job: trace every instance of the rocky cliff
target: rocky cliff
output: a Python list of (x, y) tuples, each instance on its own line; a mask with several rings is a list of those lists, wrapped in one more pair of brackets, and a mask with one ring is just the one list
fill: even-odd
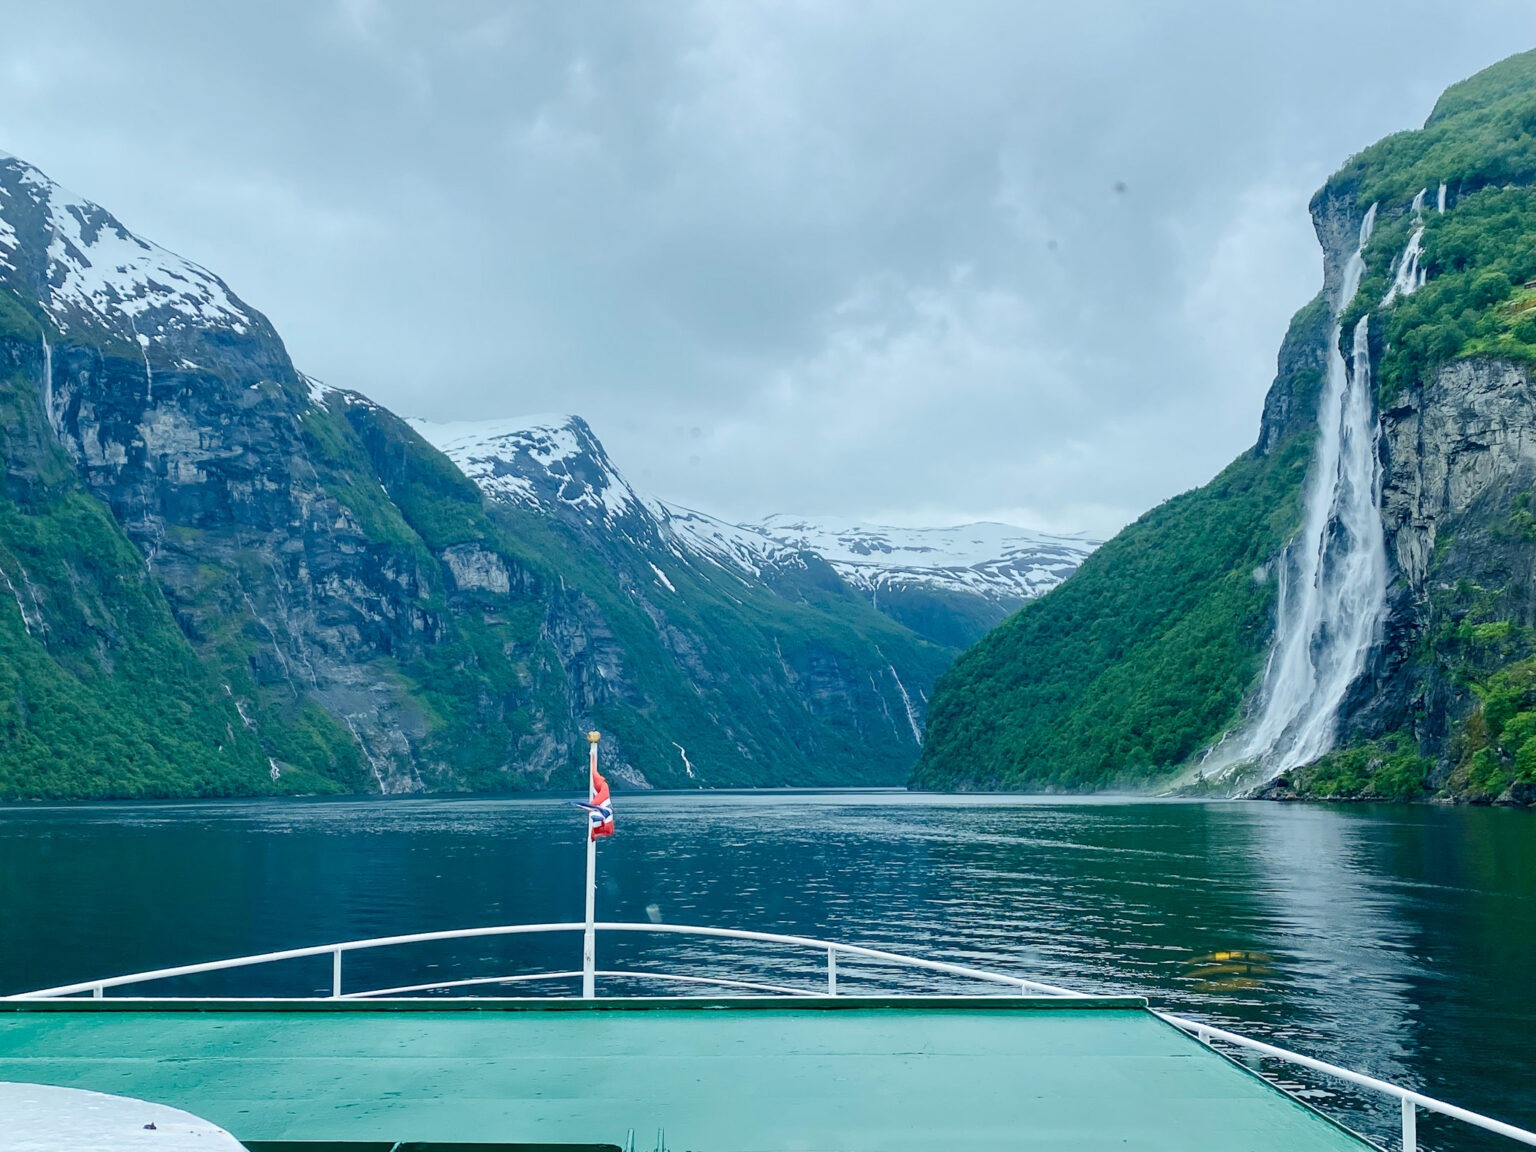
[[(0, 242), (5, 254), (0, 276), (17, 313), (5, 338), (12, 360), (31, 381), (41, 415), (38, 449), (63, 455), (80, 486), (100, 500), (132, 547), (177, 627), (167, 641), (189, 649), (210, 682), (208, 696), (260, 750), (261, 788), (407, 790), (524, 784), (542, 779), (563, 762), (548, 754), (549, 703), (561, 698), (559, 677), (538, 651), (543, 584), (485, 519), (477, 490), (394, 418), (358, 396), (323, 392), (295, 371), (271, 326), (214, 275), (134, 236), (100, 207), (69, 194), (18, 160), (0, 162)], [(514, 625), (478, 619), (480, 590), (455, 585), (445, 553), (468, 539), (497, 556), (508, 577), (499, 610)], [(32, 792), (25, 777), (9, 781), (11, 791)], [(103, 672), (114, 663), (108, 644), (100, 650)], [(91, 793), (120, 790), (104, 778)]]

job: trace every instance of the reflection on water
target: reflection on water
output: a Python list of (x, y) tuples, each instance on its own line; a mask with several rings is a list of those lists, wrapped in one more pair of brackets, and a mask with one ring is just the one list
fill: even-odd
[[(1090, 991), (1142, 990), (1158, 1003), (1390, 1078), (1529, 1126), (1536, 1125), (1536, 980), (1536, 816), (1495, 810), (1061, 801), (864, 794), (621, 796), (620, 835), (601, 846), (601, 918), (731, 926), (825, 936), (1018, 972)], [(438, 800), (113, 806), (0, 809), (0, 991), (337, 939), (502, 922), (580, 919), (583, 823), (561, 800)], [(357, 957), (348, 977), (367, 984), (579, 965), (575, 937), (419, 947), (402, 973), (400, 956)], [(710, 941), (605, 939), (599, 965), (703, 969), (722, 946)], [(820, 980), (819, 959), (723, 945), (765, 980)], [(273, 993), (326, 989), (329, 971), (297, 965), (262, 975)], [(1326, 1099), (1366, 1130), (1391, 1131), (1391, 1111), (1343, 1093)], [(1435, 1149), (1491, 1147), (1426, 1119), (1422, 1140)], [(251, 990), (247, 975), (206, 977), (199, 991)], [(856, 988), (856, 965), (839, 977)]]
[(1192, 986), (1205, 997), (1213, 998), (1219, 995), (1234, 995), (1259, 989), (1276, 976), (1273, 957), (1261, 952), (1238, 950), (1220, 950), (1207, 955), (1192, 957), (1186, 961), (1186, 975)]

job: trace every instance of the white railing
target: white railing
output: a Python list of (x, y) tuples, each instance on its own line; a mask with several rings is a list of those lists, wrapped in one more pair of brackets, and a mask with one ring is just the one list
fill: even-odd
[[(342, 958), (345, 953), (418, 943), (505, 936), (584, 932), (587, 925), (581, 922), (512, 925), (390, 936), (270, 952), (57, 986), (13, 995), (4, 999), (48, 999), (88, 993), (99, 998), (109, 989), (194, 975), (326, 955), (332, 956), (332, 999), (385, 995), (393, 991), (424, 991), (481, 984), (510, 983), (583, 977), (582, 970), (413, 985), (406, 989), (382, 989), (342, 996)], [(827, 959), (827, 994), (837, 994), (839, 955), (1008, 986), (1019, 993), (1074, 997), (1083, 994), (1025, 978), (854, 945), (789, 935), (695, 926), (600, 921), (592, 926), (599, 932), (647, 933), (709, 937), (786, 945), (823, 952)], [(609, 977), (664, 980), (677, 979), (662, 973), (634, 970), (597, 973)], [(723, 986), (740, 985), (739, 981), (698, 977), (684, 979)], [(820, 995), (820, 990), (774, 988), (775, 994)]]
[[(102, 999), (108, 990), (188, 976), (328, 955), (332, 958), (331, 1000), (356, 1000), (431, 991), (578, 979), (590, 988), (596, 977), (716, 987), (775, 995), (814, 996), (839, 995), (840, 957), (1004, 986), (1020, 994), (1078, 998), (1088, 994), (1018, 976), (861, 946), (792, 935), (696, 926), (602, 921), (589, 926), (598, 932), (666, 934), (775, 944), (822, 953), (824, 957), (825, 985), (807, 988), (722, 977), (676, 974), (639, 969), (613, 970), (580, 969), (448, 980), (348, 992), (343, 991), (343, 956), (348, 953), (410, 944), (495, 937), (586, 932), (586, 922), (528, 925), (512, 925), (389, 936), (271, 952), (73, 983), (2, 997), (6, 1000), (39, 1000), (85, 995)], [(1177, 1015), (1155, 1011), (1158, 1017), (1215, 1050), (1218, 1043), (1290, 1063), (1385, 1095), (1400, 1101), (1403, 1152), (1417, 1152), (1417, 1110), (1437, 1113), (1527, 1145), (1536, 1146), (1536, 1133), (1502, 1122), (1392, 1083)]]
[(1163, 1012), (1155, 1012), (1159, 1017), (1212, 1047), (1216, 1041), (1294, 1064), (1398, 1099), (1401, 1106), (1403, 1152), (1417, 1152), (1417, 1109), (1421, 1108), (1451, 1117), (1487, 1131), (1536, 1147), (1536, 1133), (1482, 1115), (1374, 1077), (1296, 1053), (1238, 1034)]

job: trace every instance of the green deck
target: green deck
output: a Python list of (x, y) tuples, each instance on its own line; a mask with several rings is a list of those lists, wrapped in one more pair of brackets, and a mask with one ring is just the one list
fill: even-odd
[(1368, 1145), (1150, 1014), (1133, 998), (1072, 1002), (1022, 998), (891, 1000), (427, 1001), (296, 1005), (278, 1002), (44, 1002), (0, 1004), (0, 1080), (34, 1081), (157, 1100), (216, 1121), (244, 1140), (411, 1140), (620, 1144), (633, 1128), (637, 1148), (650, 1149), (664, 1127), (670, 1148), (706, 1152), (837, 1149), (922, 1151), (1007, 1148), (1185, 1150), (1198, 1145), (1234, 1152), (1360, 1151)]

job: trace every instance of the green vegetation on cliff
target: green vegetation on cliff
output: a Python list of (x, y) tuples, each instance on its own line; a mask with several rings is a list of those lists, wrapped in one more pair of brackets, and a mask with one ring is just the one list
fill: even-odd
[[(1423, 381), (1429, 372), (1453, 359), (1479, 354), (1536, 363), (1536, 210), (1536, 82), (1536, 50), (1512, 57), (1447, 90), (1422, 129), (1394, 134), (1349, 160), (1319, 195), (1349, 200), (1360, 213), (1377, 203), (1380, 223), (1366, 251), (1368, 273), (1343, 321), (1347, 333), (1364, 312), (1379, 313), (1414, 222), (1408, 207), (1421, 190), (1425, 192), (1422, 247), (1427, 283), (1411, 296), (1398, 297), (1380, 320), (1373, 314), (1372, 350), (1379, 392), (1385, 401)], [(1452, 210), (1442, 215), (1436, 208), (1442, 183)]]
[(1370, 271), (1345, 319), (1346, 331), (1366, 312), (1372, 313), (1372, 345), (1378, 394), (1383, 405), (1425, 380), (1433, 370), (1454, 359), (1480, 355), (1536, 364), (1536, 240), (1536, 188), (1482, 188), (1460, 201), (1444, 216), (1432, 211), (1424, 216), (1423, 266), (1429, 278), (1423, 287), (1385, 308), (1381, 306), (1412, 224), (1408, 216), (1384, 226), (1373, 237), (1366, 254)]
[(1404, 736), (1390, 736), (1379, 740), (1365, 741), (1328, 753), (1315, 763), (1280, 777), (1269, 789), (1269, 794), (1281, 798), (1288, 795), (1310, 799), (1407, 801), (1421, 798), (1425, 794), (1431, 761), (1420, 754), (1415, 744)]
[(927, 744), (912, 781), (916, 787), (1053, 788), (1083, 790), (1124, 785), (1186, 760), (1232, 721), (1259, 668), (1269, 635), (1276, 580), (1271, 561), (1295, 526), (1311, 439), (1297, 435), (1269, 456), (1244, 456), (1205, 487), (1172, 499), (1142, 517), (1091, 556), (1073, 577), (1045, 597), (1023, 608), (962, 657), (940, 681), (930, 708)]
[(662, 787), (695, 787), (695, 770), (706, 770), (713, 785), (747, 787), (792, 780), (806, 786), (899, 784), (917, 744), (916, 721), (902, 703), (905, 692), (916, 705), (920, 688), (931, 683), (953, 658), (955, 650), (928, 642), (852, 594), (826, 564), (813, 565), (793, 587), (772, 592), (727, 570), (667, 553), (665, 585), (650, 566), (649, 554), (617, 535), (600, 545), (575, 524), (525, 507), (492, 503), (490, 511), (531, 567), (558, 574), (568, 615), (599, 634), (612, 668), (591, 701), (592, 720), (622, 743), (628, 761), (643, 766), (647, 781)]
[(1529, 791), (1536, 785), (1536, 659), (1529, 659), (1510, 664), (1474, 687), (1479, 704), (1467, 721), (1457, 745), (1458, 763), (1448, 783), (1453, 791), (1474, 799), (1492, 800), (1519, 786)]
[[(140, 556), (99, 500), (85, 492), (48, 431), (33, 382), (42, 356), (39, 323), (10, 297), (0, 293), (0, 337), (11, 357), (0, 365), (0, 703), (0, 800), (39, 796), (61, 798), (219, 796), (277, 791), (265, 754), (240, 717), (233, 698), (197, 659)], [(300, 774), (283, 781), (282, 790), (327, 791), (336, 785), (322, 776)]]

